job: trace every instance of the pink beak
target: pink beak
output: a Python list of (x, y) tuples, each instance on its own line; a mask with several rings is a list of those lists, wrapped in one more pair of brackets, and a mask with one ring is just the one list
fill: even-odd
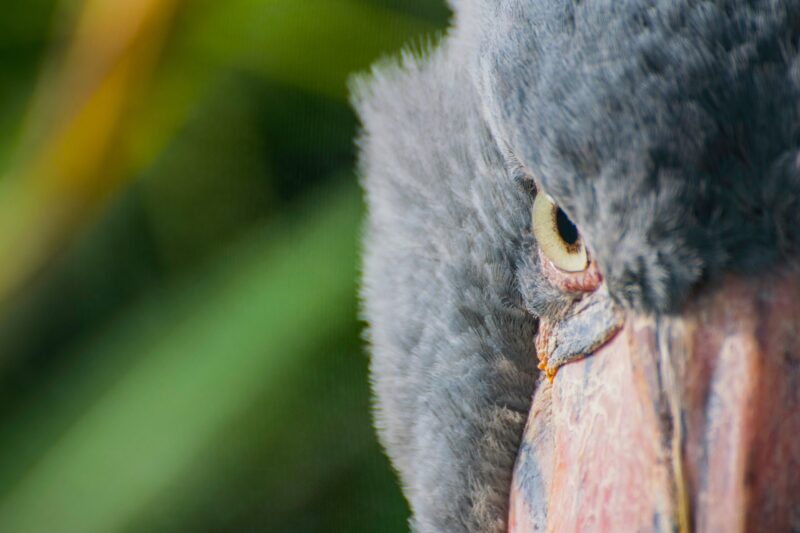
[(748, 281), (730, 277), (722, 286), (697, 294), (678, 317), (629, 317), (617, 335), (590, 357), (561, 367), (551, 385), (544, 379), (536, 392), (515, 469), (510, 502), (509, 531), (698, 531), (702, 532), (775, 531), (800, 531), (800, 284), (786, 275)]

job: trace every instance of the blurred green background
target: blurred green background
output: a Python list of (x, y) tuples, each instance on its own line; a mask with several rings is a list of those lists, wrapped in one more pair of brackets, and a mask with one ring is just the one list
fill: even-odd
[(366, 355), (360, 337), (356, 294), (362, 202), (354, 172), (356, 120), (348, 102), (347, 77), (407, 45), (419, 49), (442, 32), (450, 15), (443, 0), (4, 0), (0, 24), (0, 349), (0, 532), (226, 531), (406, 531), (408, 510), (371, 428)]

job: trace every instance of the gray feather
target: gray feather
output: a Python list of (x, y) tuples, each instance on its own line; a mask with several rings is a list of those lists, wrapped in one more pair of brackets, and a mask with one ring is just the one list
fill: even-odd
[(401, 64), (378, 67), (372, 80), (357, 91), (357, 105), (363, 121), (362, 168), (369, 209), (363, 276), (364, 312), (370, 323), (368, 336), (373, 350), (372, 369), (377, 424), (384, 444), (398, 471), (414, 512), (412, 523), (417, 531), (501, 531), (504, 527), (511, 473), (531, 397), (536, 372), (534, 342), (537, 321), (525, 311), (515, 274), (529, 217), (530, 195), (512, 182), (482, 118), (475, 88), (451, 41), (423, 61), (407, 56)]

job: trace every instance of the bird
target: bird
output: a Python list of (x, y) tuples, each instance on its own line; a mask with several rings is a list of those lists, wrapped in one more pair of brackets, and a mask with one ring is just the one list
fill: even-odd
[(452, 24), (436, 43), (381, 61), (353, 83), (353, 102), (360, 118), (359, 173), (366, 200), (361, 289), (377, 432), (410, 506), (409, 529), (419, 532), (574, 531), (800, 531), (800, 237), (800, 2), (791, 0), (451, 0)]

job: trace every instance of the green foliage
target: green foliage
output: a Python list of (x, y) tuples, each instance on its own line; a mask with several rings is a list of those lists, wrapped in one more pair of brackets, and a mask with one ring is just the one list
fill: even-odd
[[(359, 227), (363, 209), (353, 173), (355, 120), (347, 104), (346, 79), (381, 56), (442, 31), (448, 15), (443, 2), (379, 0), (194, 0), (180, 4), (148, 83), (142, 83), (130, 104), (131, 114), (108, 148), (124, 183), (75, 229), (64, 233), (21, 288), (0, 305), (0, 382), (0, 532), (193, 531), (405, 531), (407, 510), (393, 475), (374, 438), (370, 422), (366, 357), (360, 338), (356, 298)], [(18, 159), (39, 72), (39, 91), (49, 91), (47, 70), (57, 63), (72, 33), (64, 13), (80, 12), (82, 2), (12, 1), (0, 25), (0, 54), (5, 66), (0, 85), (0, 184)]]

